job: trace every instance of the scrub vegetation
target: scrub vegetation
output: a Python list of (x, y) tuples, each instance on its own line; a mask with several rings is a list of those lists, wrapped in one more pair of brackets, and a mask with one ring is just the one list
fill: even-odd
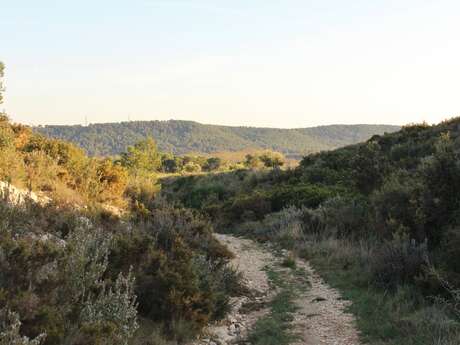
[[(164, 133), (158, 136), (160, 150), (152, 137), (129, 135), (111, 148), (96, 146), (92, 156), (70, 142), (45, 136), (24, 125), (11, 123), (5, 113), (0, 115), (0, 337), (0, 344), (58, 345), (111, 344), (184, 344), (201, 333), (207, 324), (224, 319), (231, 308), (230, 298), (245, 291), (240, 274), (228, 264), (233, 254), (213, 236), (214, 229), (251, 238), (295, 254), (284, 258), (280, 270), (295, 271), (297, 258), (308, 259), (327, 281), (353, 302), (349, 309), (356, 317), (363, 341), (373, 344), (451, 345), (460, 343), (460, 120), (456, 118), (433, 126), (422, 124), (407, 125), (395, 133), (376, 135), (366, 141), (334, 150), (306, 155), (296, 168), (286, 168), (283, 155), (272, 150), (283, 151), (287, 155), (312, 152), (310, 147), (291, 147), (289, 142), (295, 135), (282, 137), (284, 132), (239, 130), (260, 140), (271, 140), (273, 145), (261, 151), (248, 152), (239, 162), (228, 162), (219, 157), (164, 153)], [(281, 278), (275, 269), (267, 272), (278, 292), (270, 304), (270, 312), (257, 322), (249, 337), (252, 344), (287, 344), (297, 339), (289, 326), (295, 307), (296, 290)], [(205, 131), (200, 138), (207, 151), (215, 148), (217, 137)], [(44, 128), (40, 132), (55, 131), (67, 134), (68, 128)], [(73, 128), (80, 134), (99, 127)], [(220, 128), (219, 132), (236, 135), (234, 129)], [(96, 138), (91, 136), (82, 143), (88, 147)], [(334, 137), (350, 129), (337, 127)], [(124, 129), (143, 124), (120, 124)], [(22, 198), (10, 198), (12, 193), (21, 194)], [(290, 149), (281, 150), (280, 140)], [(5, 67), (0, 63), (0, 81)], [(4, 89), (0, 83), (0, 104)], [(174, 139), (174, 131), (166, 135)]]
[(285, 170), (275, 169), (268, 171), (246, 170), (203, 176), (185, 177), (167, 182), (162, 192), (166, 197), (198, 210), (210, 217), (221, 229), (293, 250), (300, 257), (310, 260), (329, 283), (341, 290), (345, 297), (353, 301), (351, 311), (356, 315), (363, 340), (373, 344), (456, 344), (460, 338), (459, 302), (460, 276), (459, 216), (460, 204), (460, 119), (455, 118), (436, 125), (418, 124), (405, 126), (400, 132), (375, 136), (365, 142), (331, 151), (327, 151), (306, 156), (297, 168)]

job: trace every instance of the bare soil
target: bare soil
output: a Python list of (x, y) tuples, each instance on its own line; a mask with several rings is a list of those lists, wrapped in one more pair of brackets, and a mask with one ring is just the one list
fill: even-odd
[[(217, 239), (228, 247), (236, 256), (229, 264), (241, 271), (246, 285), (250, 292), (246, 295), (232, 299), (233, 308), (227, 319), (217, 324), (211, 325), (206, 329), (203, 338), (193, 344), (225, 345), (234, 344), (249, 344), (245, 339), (249, 331), (258, 319), (270, 312), (266, 306), (276, 293), (275, 289), (271, 288), (266, 272), (266, 268), (276, 266), (280, 269), (280, 264), (288, 252), (283, 250), (280, 254), (251, 240), (228, 235), (216, 234)], [(297, 268), (304, 272), (308, 283), (300, 285), (298, 296), (295, 301), (298, 308), (293, 317), (292, 326), (299, 339), (294, 345), (360, 345), (359, 336), (353, 315), (347, 313), (346, 309), (350, 302), (343, 300), (339, 292), (327, 285), (308, 263), (297, 259), (296, 262)]]

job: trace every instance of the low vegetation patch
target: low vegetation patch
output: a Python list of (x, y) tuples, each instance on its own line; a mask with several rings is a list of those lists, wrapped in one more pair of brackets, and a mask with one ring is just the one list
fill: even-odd
[(270, 311), (268, 315), (259, 319), (256, 323), (248, 338), (251, 343), (257, 345), (287, 345), (299, 338), (293, 332), (291, 324), (293, 314), (297, 308), (294, 302), (296, 296), (295, 287), (283, 277), (284, 274), (268, 267), (267, 272), (271, 284), (274, 289), (280, 290), (269, 304)]

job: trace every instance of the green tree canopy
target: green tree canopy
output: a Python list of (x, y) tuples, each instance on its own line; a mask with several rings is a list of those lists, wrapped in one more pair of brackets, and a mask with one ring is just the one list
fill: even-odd
[(222, 159), (218, 157), (210, 157), (212, 158), (208, 158), (204, 166), (205, 170), (208, 171), (214, 171), (219, 169), (222, 165)]
[(155, 140), (150, 137), (146, 139), (138, 142), (133, 146), (129, 146), (126, 152), (122, 153), (121, 158), (121, 164), (132, 172), (136, 174), (153, 173), (158, 171), (161, 166), (161, 155), (159, 154)]
[(281, 153), (277, 152), (269, 151), (265, 151), (259, 158), (263, 163), (265, 167), (269, 168), (273, 168), (282, 166), (284, 163), (285, 158), (284, 157)]
[(4, 65), (0, 60), (0, 104), (4, 103), (3, 102), (3, 92), (4, 90), (2, 81), (4, 74)]

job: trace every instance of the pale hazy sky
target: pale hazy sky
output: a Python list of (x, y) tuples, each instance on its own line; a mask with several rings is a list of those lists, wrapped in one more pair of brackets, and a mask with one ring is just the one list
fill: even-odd
[(33, 124), (64, 124), (83, 123), (86, 115), (90, 122), (114, 122), (128, 120), (185, 119), (217, 124), (283, 127), (302, 127), (334, 123), (383, 123), (398, 124), (423, 121), (434, 122), (460, 114), (460, 1), (388, 0), (225, 0), (110, 0), (50, 1), (0, 0), (0, 60), (6, 64), (6, 101), (3, 106), (15, 121)]

